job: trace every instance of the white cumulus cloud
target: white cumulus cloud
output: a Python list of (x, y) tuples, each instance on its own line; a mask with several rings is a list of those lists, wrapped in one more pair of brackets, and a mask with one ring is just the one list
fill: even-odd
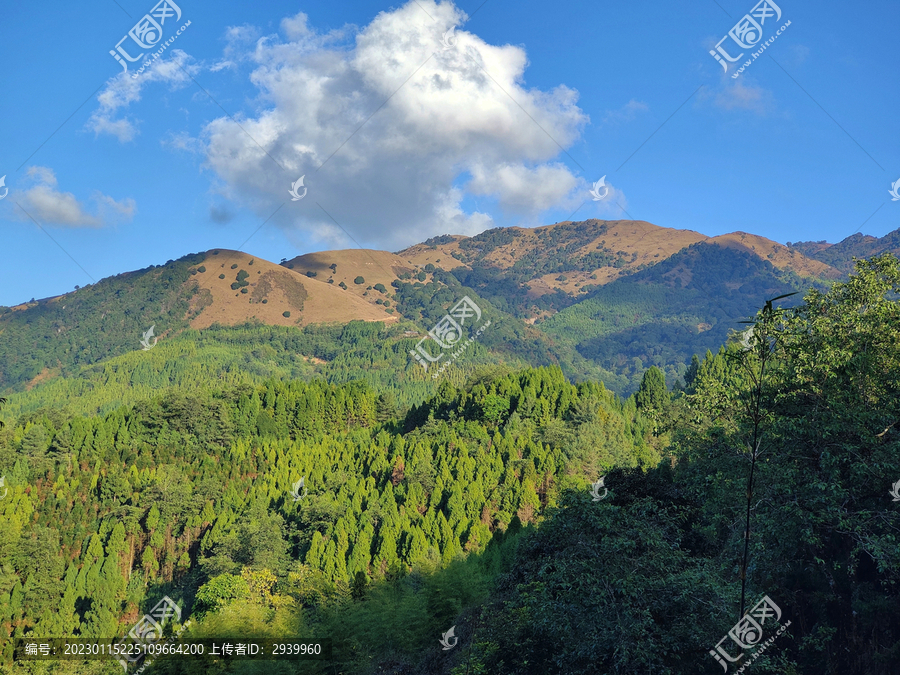
[[(259, 92), (259, 108), (253, 115), (221, 117), (210, 122), (200, 135), (206, 147), (206, 164), (227, 187), (230, 198), (253, 207), (261, 217), (267, 217), (286, 199), (287, 203), (272, 220), (289, 233), (305, 232), (347, 246), (341, 227), (358, 242), (400, 247), (439, 233), (476, 233), (494, 224), (488, 214), (466, 211), (462, 203), (468, 195), (489, 195), (508, 213), (533, 215), (573, 203), (582, 180), (559, 161), (562, 150), (577, 141), (589, 118), (577, 105), (578, 92), (562, 85), (546, 91), (525, 86), (526, 52), (519, 46), (490, 44), (462, 28), (466, 15), (450, 2), (417, 1), (379, 14), (364, 28), (347, 27), (324, 35), (314, 30), (303, 13), (282, 20), (281, 35), (259, 38), (245, 57), (236, 54), (240, 39), (229, 39), (229, 64), (249, 58), (255, 65), (249, 79)], [(291, 202), (287, 194), (290, 184), (303, 174), (309, 193), (303, 201)], [(440, 36), (456, 25), (456, 45), (445, 50)], [(243, 27), (241, 37), (254, 34)]]

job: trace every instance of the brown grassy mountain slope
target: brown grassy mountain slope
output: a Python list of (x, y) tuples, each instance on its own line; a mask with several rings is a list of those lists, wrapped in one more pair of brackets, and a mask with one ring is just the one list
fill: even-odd
[[(841, 276), (838, 270), (766, 238), (740, 232), (710, 237), (695, 231), (660, 227), (644, 221), (619, 220), (614, 221), (589, 220), (581, 222), (568, 221), (531, 229), (514, 227), (491, 230), (474, 237), (450, 236), (439, 237), (410, 247), (397, 254), (418, 265), (433, 264), (448, 271), (457, 267), (477, 267), (507, 270), (516, 265), (529, 278), (530, 296), (538, 296), (558, 290), (576, 295), (588, 291), (590, 286), (606, 284), (639, 269), (662, 261), (689, 245), (703, 241), (715, 242), (744, 250), (769, 261), (777, 268), (791, 270), (800, 276), (835, 278)], [(591, 264), (598, 254), (604, 254), (607, 258)], [(572, 262), (567, 267), (562, 261)]]
[[(255, 318), (267, 324), (300, 326), (313, 323), (348, 322), (354, 320), (394, 322), (397, 318), (386, 313), (384, 308), (364, 301), (355, 295), (340, 288), (305, 276), (284, 267), (238, 251), (223, 249), (216, 249), (207, 253), (203, 262), (197, 265), (205, 267), (207, 271), (191, 276), (200, 286), (200, 293), (193, 297), (194, 306), (202, 311), (191, 322), (192, 328), (206, 328), (213, 324), (235, 325)], [(235, 289), (230, 288), (241, 271), (246, 272), (246, 287)], [(291, 312), (289, 317), (284, 317), (284, 312)]]
[(867, 258), (887, 252), (900, 256), (900, 228), (879, 237), (855, 233), (835, 244), (829, 244), (825, 242), (795, 242), (792, 247), (807, 256), (838, 269), (846, 273), (852, 272), (855, 267), (854, 258)]
[(735, 232), (710, 238), (705, 241), (718, 243), (724, 246), (729, 246), (755, 254), (762, 258), (769, 260), (775, 267), (782, 269), (789, 269), (802, 277), (814, 277), (836, 279), (844, 276), (840, 271), (820, 261), (805, 256), (799, 251), (757, 235), (737, 231)]
[[(314, 280), (328, 285), (360, 299), (384, 312), (380, 305), (376, 305), (376, 300), (384, 300), (387, 296), (371, 288), (380, 283), (384, 286), (389, 294), (394, 293), (390, 284), (404, 274), (414, 274), (418, 271), (414, 263), (402, 256), (384, 251), (365, 249), (346, 249), (303, 254), (281, 264), (306, 279), (310, 278), (307, 273), (315, 273)], [(360, 284), (355, 283), (355, 279), (361, 276), (365, 281)], [(348, 288), (344, 291), (338, 285), (343, 282)], [(331, 265), (335, 265), (335, 269), (331, 270)]]

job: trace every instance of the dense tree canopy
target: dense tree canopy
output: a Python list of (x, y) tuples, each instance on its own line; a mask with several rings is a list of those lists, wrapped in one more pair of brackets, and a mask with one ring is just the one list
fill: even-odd
[[(159, 661), (150, 672), (382, 673), (441, 674), (709, 673), (721, 667), (709, 653), (740, 619), (742, 586), (751, 605), (766, 594), (792, 624), (753, 664), (754, 673), (891, 675), (900, 653), (900, 516), (890, 491), (900, 475), (900, 261), (888, 255), (857, 263), (856, 275), (826, 291), (813, 290), (795, 308), (765, 307), (752, 327), (690, 365), (684, 390), (668, 391), (662, 369), (645, 369), (637, 394), (624, 400), (596, 381), (570, 382), (560, 367), (471, 369), (414, 396), (386, 376), (365, 381), (349, 377), (384, 326), (363, 324), (301, 333), (272, 331), (271, 353), (258, 344), (258, 327), (219, 332), (271, 359), (294, 345), (340, 362), (342, 350), (353, 356), (330, 379), (292, 377), (290, 370), (230, 380), (213, 368), (159, 376), (137, 365), (122, 372), (160, 384), (78, 411), (40, 403), (33, 392), (10, 395), (0, 435), (0, 468), (8, 491), (0, 501), (0, 631), (3, 636), (122, 636), (163, 594), (175, 599), (192, 622), (183, 637), (242, 635), (333, 639), (333, 661), (259, 664)], [(15, 672), (119, 672), (116, 664), (95, 661), (4, 664)], [(103, 379), (85, 379), (77, 398), (99, 396)], [(156, 349), (139, 356), (163, 369), (170, 359)], [(453, 626), (459, 642), (445, 651), (437, 640)], [(111, 367), (103, 376), (113, 392), (122, 373)], [(193, 387), (172, 385), (194, 373)]]

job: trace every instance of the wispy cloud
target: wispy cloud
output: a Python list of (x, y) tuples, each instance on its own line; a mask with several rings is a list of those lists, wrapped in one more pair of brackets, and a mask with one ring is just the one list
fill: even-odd
[(132, 104), (141, 100), (142, 89), (149, 83), (165, 83), (176, 89), (184, 86), (191, 82), (185, 71), (192, 73), (199, 72), (199, 66), (190, 62), (190, 57), (180, 49), (173, 49), (168, 58), (157, 60), (143, 73), (135, 79), (127, 72), (122, 72), (110, 79), (107, 85), (98, 97), (99, 106), (87, 121), (85, 127), (97, 136), (106, 134), (113, 136), (123, 143), (133, 140), (138, 134), (139, 122), (121, 114)]
[(629, 122), (635, 119), (639, 113), (645, 112), (650, 109), (645, 103), (632, 99), (619, 109), (607, 112), (604, 116), (602, 120), (604, 124)]
[(34, 166), (27, 169), (27, 179), (32, 185), (13, 193), (13, 198), (33, 217), (41, 223), (75, 227), (98, 227), (130, 221), (137, 211), (134, 199), (128, 198), (118, 201), (98, 191), (93, 192), (92, 199), (95, 206), (91, 213), (72, 193), (59, 191), (55, 173), (48, 167)]

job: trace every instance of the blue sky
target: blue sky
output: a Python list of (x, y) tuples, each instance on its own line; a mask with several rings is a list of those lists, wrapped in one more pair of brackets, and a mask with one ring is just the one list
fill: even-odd
[[(470, 234), (495, 226), (535, 226), (571, 218), (632, 218), (713, 235), (743, 229), (778, 241), (839, 240), (857, 231), (880, 236), (900, 227), (900, 204), (887, 193), (900, 176), (896, 29), (900, 4), (886, 0), (859, 4), (781, 0), (765, 13), (761, 39), (739, 32), (750, 46), (739, 65), (790, 20), (789, 24), (735, 80), (708, 52), (719, 43), (733, 57), (742, 51), (728, 34), (755, 5), (741, 0), (615, 3), (482, 0), (436, 4), (431, 0), (390, 5), (379, 2), (177, 2), (162, 25), (162, 40), (125, 72), (109, 52), (156, 4), (142, 0), (93, 0), (82, 3), (8, 3), (0, 27), (0, 176), (6, 176), (0, 195), (0, 234), (5, 270), (0, 305), (55, 295), (109, 276), (215, 247), (238, 248), (276, 262), (309, 251), (360, 246), (395, 250), (444, 232)], [(190, 20), (190, 25), (135, 79), (139, 65)], [(595, 202), (587, 190), (605, 175), (605, 199)], [(307, 194), (293, 202), (289, 189), (302, 174)], [(131, 37), (120, 44), (132, 57), (141, 52)]]

